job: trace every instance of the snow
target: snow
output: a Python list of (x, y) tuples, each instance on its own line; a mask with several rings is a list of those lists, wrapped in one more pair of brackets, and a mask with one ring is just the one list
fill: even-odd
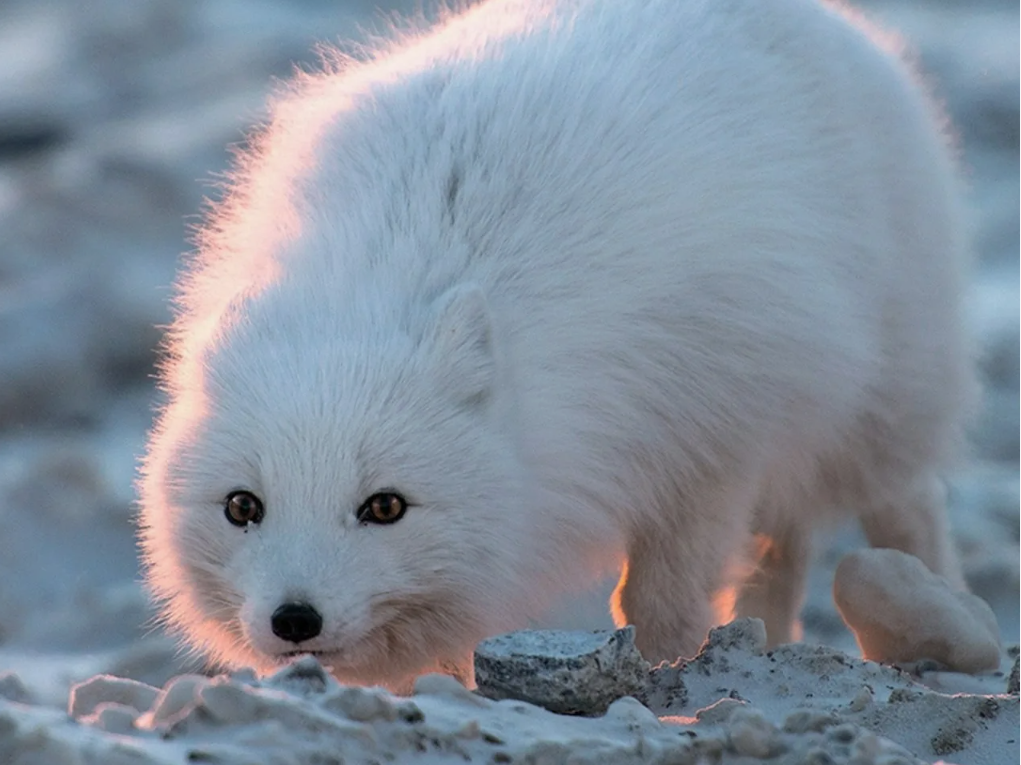
[[(921, 664), (903, 672), (865, 661), (834, 607), (831, 590), (837, 563), (864, 540), (855, 529), (836, 529), (822, 537), (802, 618), (807, 644), (760, 654), (739, 643), (710, 650), (705, 659), (655, 677), (646, 700), (655, 715), (630, 700), (617, 701), (602, 718), (567, 718), (514, 701), (483, 702), (441, 680), (425, 680), (410, 701), (375, 690), (342, 689), (328, 678), (265, 680), (187, 676), (204, 669), (151, 624), (153, 614), (139, 586), (132, 517), (134, 465), (157, 397), (150, 375), (173, 274), (202, 200), (246, 127), (258, 119), (273, 78), (286, 77), (295, 61), (311, 66), (315, 41), (336, 42), (382, 26), (369, 0), (150, 0), (9, 0), (0, 7), (0, 547), (0, 763), (122, 763), (205, 761), (303, 762), (322, 755), (432, 762), (534, 757), (534, 761), (650, 762), (673, 746), (679, 763), (713, 755), (727, 762), (749, 762), (777, 752), (777, 762), (808, 758), (813, 748), (841, 762), (857, 753), (865, 763), (893, 753), (890, 738), (917, 758), (968, 763), (1015, 762), (1018, 752), (1017, 697), (1003, 695), (1017, 651), (1019, 620), (1019, 534), (1018, 5), (1006, 0), (873, 0), (865, 6), (908, 38), (958, 131), (976, 250), (976, 271), (969, 304), (987, 386), (986, 405), (973, 434), (973, 459), (951, 478), (951, 523), (970, 588), (993, 608), (1004, 647), (997, 670), (968, 676)], [(589, 629), (610, 627), (604, 582), (586, 597), (566, 598), (540, 626)], [(71, 686), (96, 675), (133, 679), (157, 691), (103, 680), (81, 723), (67, 716)], [(385, 6), (413, 12), (418, 4), (409, 0)], [(180, 725), (166, 740), (156, 730)]]

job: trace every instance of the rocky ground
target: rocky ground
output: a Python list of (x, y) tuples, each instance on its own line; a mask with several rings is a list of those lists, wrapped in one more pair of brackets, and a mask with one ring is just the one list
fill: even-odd
[[(862, 541), (844, 529), (824, 540), (803, 615), (807, 642), (827, 649), (787, 648), (766, 660), (754, 652), (730, 647), (705, 669), (705, 692), (693, 693), (684, 707), (650, 703), (664, 723), (628, 702), (612, 709), (607, 718), (569, 721), (510, 701), (481, 705), (439, 680), (420, 687), (426, 726), (380, 711), (382, 722), (355, 718), (338, 699), (346, 692), (324, 680), (284, 678), (257, 686), (244, 677), (209, 685), (240, 703), (262, 726), (230, 727), (190, 696), (178, 743), (128, 726), (152, 704), (116, 709), (86, 725), (66, 717), (69, 687), (97, 673), (125, 676), (160, 687), (182, 672), (201, 667), (187, 664), (165, 637), (145, 628), (151, 614), (139, 587), (132, 529), (133, 469), (156, 398), (150, 375), (173, 273), (211, 181), (229, 160), (228, 146), (259, 118), (271, 78), (284, 76), (298, 63), (311, 66), (315, 41), (339, 41), (361, 34), (356, 25), (382, 27), (369, 0), (8, 0), (0, 6), (0, 762), (179, 762), (208, 743), (214, 747), (193, 760), (240, 762), (272, 739), (274, 748), (263, 761), (303, 761), (287, 750), (292, 719), (299, 731), (321, 727), (383, 748), (350, 750), (445, 761), (429, 740), (452, 740), (479, 761), (561, 762), (569, 750), (590, 761), (655, 761), (660, 743), (681, 737), (718, 742), (704, 745), (728, 763), (765, 757), (735, 744), (728, 703), (706, 712), (733, 690), (738, 723), (759, 732), (767, 746), (812, 732), (819, 739), (787, 742), (783, 761), (878, 760), (894, 751), (843, 731), (847, 723), (892, 739), (923, 761), (1014, 762), (1018, 753), (1016, 695), (1013, 702), (990, 695), (1003, 692), (1012, 657), (1005, 652), (996, 672), (976, 677), (914, 669), (936, 691), (970, 691), (972, 700), (948, 702), (890, 670), (860, 664), (851, 635), (833, 608), (831, 587), (837, 560)], [(877, 0), (864, 4), (913, 43), (958, 132), (976, 252), (975, 280), (968, 298), (973, 329), (981, 350), (986, 406), (974, 431), (974, 459), (952, 481), (952, 524), (971, 588), (993, 607), (1004, 646), (1017, 645), (1019, 628), (1018, 4), (1006, 0)], [(793, 701), (814, 691), (792, 689), (822, 674), (852, 678), (817, 692), (841, 722), (799, 732)], [(557, 610), (545, 624), (564, 627), (608, 626), (603, 589)], [(631, 759), (600, 760), (602, 749), (585, 750), (580, 741), (632, 748)], [(766, 664), (794, 678), (779, 685), (761, 684)], [(1004, 739), (1002, 719), (1013, 720), (1013, 739)], [(404, 701), (358, 701), (401, 709)], [(860, 692), (868, 684), (883, 713)]]

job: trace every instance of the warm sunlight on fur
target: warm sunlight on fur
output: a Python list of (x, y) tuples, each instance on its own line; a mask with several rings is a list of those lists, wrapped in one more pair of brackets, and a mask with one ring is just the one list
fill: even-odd
[(738, 586), (727, 586), (717, 591), (712, 597), (712, 607), (715, 624), (726, 624), (733, 620), (736, 616), (736, 607), (738, 596)]
[[(940, 476), (954, 461), (976, 389), (960, 310), (965, 252), (956, 183), (937, 113), (899, 58), (835, 7), (805, 1), (493, 0), (350, 58), (328, 53), (326, 72), (300, 74), (272, 100), (268, 123), (238, 155), (222, 201), (211, 206), (181, 277), (160, 379), (168, 397), (150, 437), (139, 486), (141, 538), (148, 582), (169, 628), (218, 663), (270, 671), (301, 653), (314, 654), (341, 680), (404, 688), (414, 675), (438, 667), (470, 679), (473, 647), (482, 637), (525, 626), (564, 594), (589, 589), (609, 564), (627, 559), (611, 605), (615, 622), (635, 624), (637, 646), (651, 663), (694, 655), (714, 622), (732, 614), (760, 616), (773, 643), (795, 637), (814, 527), (843, 511), (858, 518), (873, 545), (890, 541), (963, 587), (947, 528)], [(750, 556), (756, 535), (771, 542)]]
[(616, 627), (621, 628), (628, 624), (628, 618), (621, 603), (622, 593), (627, 584), (628, 572), (628, 565), (625, 560), (618, 583), (613, 591), (610, 600), (610, 604), (611, 616)]

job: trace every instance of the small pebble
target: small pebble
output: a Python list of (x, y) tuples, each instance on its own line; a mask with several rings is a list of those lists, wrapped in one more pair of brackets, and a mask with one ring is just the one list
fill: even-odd
[(871, 690), (866, 686), (862, 686), (850, 703), (849, 707), (852, 712), (860, 712), (871, 706), (874, 700)]
[(409, 701), (399, 703), (396, 708), (396, 715), (406, 723), (413, 724), (425, 721), (425, 715), (417, 705)]

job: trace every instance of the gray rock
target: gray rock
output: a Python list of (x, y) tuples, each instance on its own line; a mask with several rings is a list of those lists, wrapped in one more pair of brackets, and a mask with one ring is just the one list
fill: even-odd
[(484, 640), (475, 650), (474, 665), (478, 693), (492, 699), (516, 699), (536, 704), (554, 712), (565, 714), (598, 715), (604, 713), (612, 702), (622, 697), (636, 694), (644, 688), (649, 674), (649, 666), (634, 645), (634, 628), (629, 626), (615, 631), (519, 631)]
[(1021, 657), (1016, 657), (1012, 670), (1008, 679), (1007, 689), (1007, 693), (1012, 694), (1018, 694), (1019, 692), (1019, 671), (1019, 661)]

